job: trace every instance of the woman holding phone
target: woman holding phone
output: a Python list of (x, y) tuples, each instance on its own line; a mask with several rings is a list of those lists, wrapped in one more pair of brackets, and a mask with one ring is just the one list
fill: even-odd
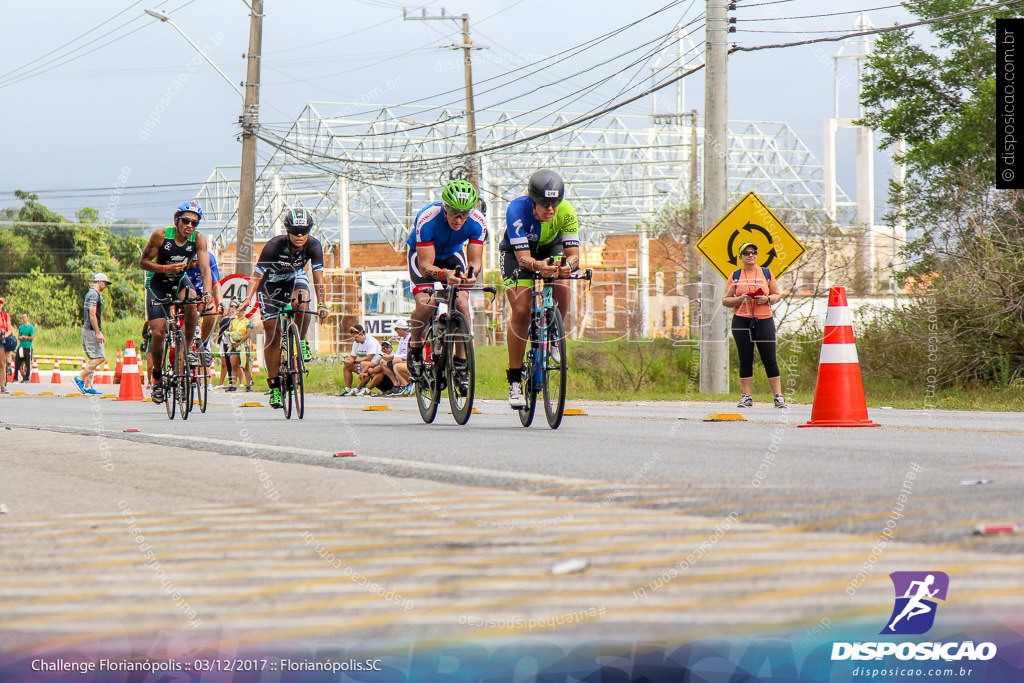
[(743, 408), (752, 407), (753, 370), (754, 348), (758, 349), (774, 398), (775, 408), (787, 408), (781, 389), (781, 379), (776, 357), (776, 331), (771, 306), (781, 298), (781, 291), (777, 281), (768, 268), (757, 266), (757, 246), (747, 241), (739, 248), (743, 266), (733, 273), (727, 284), (723, 299), (723, 305), (735, 309), (732, 325), (732, 333), (737, 345), (740, 366), (739, 373), (742, 396), (737, 406)]

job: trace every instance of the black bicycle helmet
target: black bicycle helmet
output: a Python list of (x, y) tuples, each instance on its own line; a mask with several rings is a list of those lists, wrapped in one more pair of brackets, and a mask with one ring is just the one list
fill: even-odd
[(553, 200), (556, 205), (561, 202), (564, 197), (564, 183), (561, 177), (553, 171), (546, 169), (542, 169), (533, 173), (529, 179), (527, 194), (535, 204), (544, 200), (549, 202)]
[(298, 235), (308, 234), (314, 226), (314, 221), (312, 213), (308, 209), (299, 208), (297, 209), (290, 209), (285, 212), (283, 218), (283, 223), (287, 231), (290, 233)]

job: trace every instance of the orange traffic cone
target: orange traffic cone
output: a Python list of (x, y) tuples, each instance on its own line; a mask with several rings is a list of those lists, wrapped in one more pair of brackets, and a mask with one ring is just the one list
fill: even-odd
[(94, 384), (112, 384), (112, 374), (110, 369), (109, 362), (105, 360), (103, 364), (103, 370), (97, 370), (95, 378)]
[(60, 368), (60, 362), (59, 358), (55, 358), (53, 366), (53, 373), (51, 377), (50, 384), (61, 384), (62, 380)]
[(142, 383), (133, 339), (128, 339), (124, 354), (122, 372), (122, 379), (119, 392), (118, 401), (143, 401)]
[(255, 376), (260, 374), (260, 368), (258, 358), (258, 354), (254, 349), (252, 352), (252, 362), (251, 375)]
[(29, 383), (36, 384), (40, 384), (41, 382), (38, 365), (38, 359), (33, 357), (32, 371), (30, 381)]
[(121, 376), (123, 371), (123, 353), (120, 349), (117, 354), (116, 363), (113, 379), (113, 384), (120, 384), (121, 380)]
[(846, 298), (845, 288), (835, 287), (830, 290), (829, 302), (821, 351), (811, 419), (799, 427), (876, 427), (880, 425), (871, 421), (868, 416), (852, 325), (852, 321)]

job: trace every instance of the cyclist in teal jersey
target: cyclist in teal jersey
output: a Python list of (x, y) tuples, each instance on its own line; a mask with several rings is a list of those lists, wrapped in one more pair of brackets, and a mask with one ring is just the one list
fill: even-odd
[[(202, 276), (204, 294), (202, 303), (206, 311), (215, 306), (212, 293), (212, 279), (206, 239), (197, 229), (202, 216), (202, 209), (197, 203), (190, 201), (180, 205), (174, 213), (174, 226), (154, 231), (145, 248), (139, 265), (147, 272), (147, 317), (152, 335), (150, 349), (153, 359), (162, 359), (168, 314), (166, 307), (155, 302), (172, 296), (181, 301), (189, 294), (195, 295), (196, 291), (186, 274), (190, 261), (197, 258)], [(185, 305), (185, 339), (192, 340), (198, 320), (198, 312), (195, 304)], [(154, 403), (163, 402), (162, 369), (154, 366), (152, 398)], [(196, 366), (200, 360), (193, 351), (188, 352), (188, 362)]]
[[(532, 303), (531, 289), (535, 277), (569, 276), (579, 265), (579, 227), (575, 210), (569, 202), (564, 200), (564, 183), (557, 173), (542, 168), (530, 176), (527, 194), (510, 202), (506, 215), (507, 228), (499, 248), (499, 262), (511, 311), (507, 328), (509, 401), (510, 406), (517, 409), (526, 406), (522, 391), (522, 365), (528, 337)], [(554, 297), (563, 321), (567, 320), (571, 299), (571, 291), (567, 281), (561, 280), (554, 283)], [(564, 266), (557, 265), (564, 255), (566, 262)], [(546, 263), (549, 258), (556, 260), (553, 264)]]

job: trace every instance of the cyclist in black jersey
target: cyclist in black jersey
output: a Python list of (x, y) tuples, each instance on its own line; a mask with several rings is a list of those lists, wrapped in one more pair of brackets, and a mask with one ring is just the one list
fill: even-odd
[[(191, 260), (198, 259), (205, 293), (202, 302), (205, 311), (215, 305), (211, 291), (212, 278), (206, 238), (197, 229), (202, 217), (202, 209), (197, 203), (189, 201), (181, 204), (174, 213), (174, 226), (154, 231), (145, 247), (140, 263), (141, 268), (148, 272), (146, 281), (147, 297), (147, 316), (152, 334), (150, 350), (156, 365), (163, 356), (168, 311), (164, 306), (155, 302), (173, 296), (180, 301), (190, 294), (194, 296), (196, 292), (185, 272)], [(192, 340), (198, 320), (198, 311), (195, 304), (185, 305), (185, 339)], [(163, 403), (162, 368), (156, 366), (153, 373), (152, 399), (154, 403)], [(199, 363), (198, 355), (189, 350), (188, 362), (194, 365)]]
[[(312, 213), (305, 209), (293, 209), (285, 212), (283, 219), (287, 234), (274, 237), (265, 244), (259, 256), (249, 288), (249, 294), (239, 307), (240, 315), (250, 306), (252, 298), (258, 294), (261, 314), (265, 325), (264, 351), (269, 387), (271, 391), (270, 407), (283, 408), (283, 397), (279, 378), (280, 352), (280, 330), (277, 320), (281, 309), (290, 303), (294, 310), (308, 310), (311, 300), (308, 277), (305, 271), (306, 263), (310, 264), (318, 303), (318, 316), (320, 320), (326, 319), (328, 312), (323, 274), (323, 250), (320, 242), (309, 234), (315, 224)], [(306, 337), (311, 318), (308, 313), (300, 313), (294, 318), (299, 329), (303, 359), (307, 362), (313, 358)]]

